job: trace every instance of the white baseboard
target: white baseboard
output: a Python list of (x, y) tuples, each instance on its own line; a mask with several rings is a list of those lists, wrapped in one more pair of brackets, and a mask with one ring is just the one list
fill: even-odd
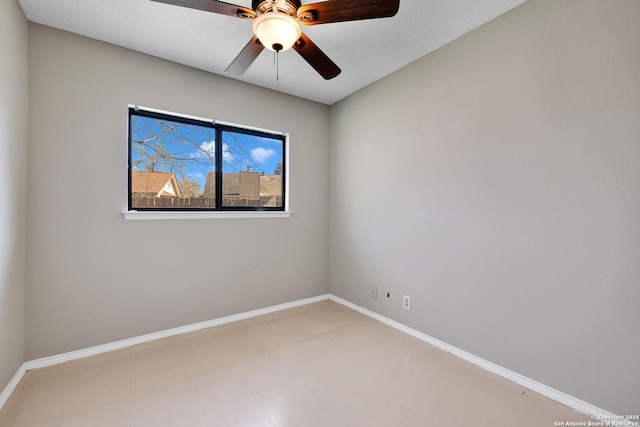
[(26, 370), (30, 370), (54, 365), (119, 349), (143, 343), (194, 331), (263, 315), (279, 311), (325, 300), (329, 298), (328, 294), (318, 296), (295, 301), (224, 317), (166, 330), (96, 346), (25, 362)]
[(577, 411), (597, 419), (611, 419), (616, 415), (600, 408), (493, 363), (409, 327), (379, 314), (331, 294), (327, 294), (229, 316), (148, 334), (88, 348), (25, 362), (19, 369), (13, 378), (0, 395), (0, 409), (4, 405), (26, 371), (58, 364), (115, 350), (159, 339), (229, 323), (329, 299), (361, 313), (454, 355), (502, 377), (512, 382), (527, 388)]
[(504, 378), (512, 382), (527, 388), (577, 411), (593, 418), (611, 420), (616, 416), (612, 413), (545, 385), (491, 362), (481, 358), (421, 332), (336, 296), (330, 294), (329, 299), (359, 312), (443, 350)]
[(19, 368), (16, 373), (8, 384), (0, 394), (0, 410), (7, 401), (26, 372), (26, 368), (24, 362)]

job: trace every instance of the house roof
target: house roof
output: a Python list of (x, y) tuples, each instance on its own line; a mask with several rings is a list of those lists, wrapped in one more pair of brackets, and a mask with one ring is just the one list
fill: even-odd
[(282, 195), (282, 175), (272, 175), (264, 175), (260, 176), (260, 195), (263, 196)]
[[(282, 175), (264, 174), (266, 175), (260, 175), (259, 190), (260, 196), (277, 196), (282, 195)], [(223, 173), (223, 194), (238, 194), (240, 191), (240, 186), (239, 173)], [(205, 184), (204, 195), (210, 195), (215, 194), (215, 172), (210, 172), (207, 176)]]
[[(180, 190), (174, 174), (169, 172), (132, 172), (131, 181), (131, 193), (153, 193), (159, 196), (174, 196), (181, 197)], [(175, 195), (162, 191), (168, 183), (171, 183), (176, 193)]]

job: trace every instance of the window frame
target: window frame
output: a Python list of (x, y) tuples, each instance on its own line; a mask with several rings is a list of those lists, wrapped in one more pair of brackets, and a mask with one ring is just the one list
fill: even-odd
[[(125, 219), (197, 219), (220, 218), (277, 218), (288, 217), (292, 214), (289, 209), (289, 135), (285, 133), (232, 123), (133, 105), (129, 105), (128, 112), (128, 119), (127, 152), (128, 156), (127, 169), (127, 193), (126, 208), (123, 212)], [(132, 207), (132, 174), (133, 170), (132, 129), (132, 116), (137, 116), (169, 121), (210, 128), (215, 131), (215, 203), (216, 207)], [(272, 139), (281, 141), (282, 147), (281, 172), (282, 179), (281, 200), (281, 206), (223, 206), (224, 195), (222, 190), (224, 169), (223, 164), (223, 141), (222, 137), (224, 132), (230, 132)]]

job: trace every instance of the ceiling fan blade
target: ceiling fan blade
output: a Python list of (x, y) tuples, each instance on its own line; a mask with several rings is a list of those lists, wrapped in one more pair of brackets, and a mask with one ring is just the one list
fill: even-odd
[(252, 9), (245, 7), (214, 0), (151, 0), (151, 1), (194, 9), (231, 16), (246, 18), (253, 18), (257, 15)]
[(293, 49), (297, 51), (325, 80), (329, 80), (335, 77), (341, 73), (341, 69), (303, 33), (300, 38), (293, 46)]
[(231, 74), (240, 75), (244, 74), (259, 55), (263, 51), (264, 47), (255, 36), (254, 36), (241, 51), (227, 68), (225, 71)]
[(336, 22), (340, 22), (381, 18), (394, 16), (398, 12), (400, 0), (356, 0), (352, 1), (342, 0), (327, 0), (327, 1), (304, 5), (298, 8), (297, 14), (303, 24), (308, 25), (313, 25)]

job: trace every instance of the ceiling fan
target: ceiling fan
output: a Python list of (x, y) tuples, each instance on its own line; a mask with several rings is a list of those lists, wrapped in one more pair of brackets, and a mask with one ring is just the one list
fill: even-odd
[(390, 17), (398, 12), (400, 0), (328, 0), (301, 6), (301, 0), (252, 0), (252, 9), (215, 0), (151, 0), (157, 2), (252, 20), (254, 35), (225, 71), (240, 76), (248, 69), (265, 47), (277, 53), (292, 48), (297, 51), (326, 81), (340, 75), (341, 69), (308, 38), (301, 30), (300, 24), (311, 25)]

